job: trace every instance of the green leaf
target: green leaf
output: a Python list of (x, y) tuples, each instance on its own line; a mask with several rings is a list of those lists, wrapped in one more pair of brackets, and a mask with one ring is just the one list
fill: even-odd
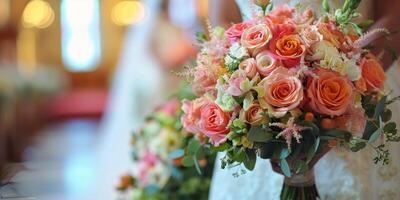
[(297, 159), (295, 160), (294, 160), (292, 164), (295, 174), (300, 174), (304, 172), (308, 169), (308, 165), (305, 161)]
[(221, 152), (225, 151), (230, 148), (230, 145), (227, 143), (223, 143), (223, 144), (218, 145), (220, 146), (212, 146), (211, 148), (212, 150), (217, 152)]
[(259, 149), (259, 154), (260, 158), (265, 159), (269, 159), (273, 157), (273, 155), (275, 148), (275, 144), (270, 142), (263, 144)]
[(240, 163), (245, 162), (246, 158), (246, 155), (244, 149), (240, 148), (239, 150), (235, 151), (232, 159)]
[(359, 36), (363, 35), (363, 31), (361, 27), (360, 27), (356, 24), (355, 23), (351, 23), (351, 24), (356, 32)]
[(381, 134), (381, 133), (380, 129), (379, 129), (375, 131), (370, 137), (368, 141), (369, 144), (372, 144), (373, 143), (378, 139)]
[(351, 138), (352, 134), (349, 132), (342, 130), (335, 129), (332, 129), (325, 131), (320, 134), (323, 136), (328, 136), (339, 139), (343, 139), (343, 140), (347, 141)]
[(328, 0), (323, 0), (322, 5), (323, 8), (325, 12), (329, 13), (330, 11), (330, 6)]
[(397, 126), (395, 122), (389, 122), (391, 123), (387, 123), (384, 127), (383, 130), (385, 131), (383, 132), (395, 134), (397, 133)]
[(354, 137), (352, 138), (351, 138), (349, 142), (349, 146), (351, 151), (356, 152), (362, 149), (366, 146), (366, 141), (365, 143), (362, 139)]
[(196, 139), (192, 139), (189, 143), (187, 148), (188, 150), (188, 154), (191, 155), (195, 155), (201, 146), (201, 143), (197, 140)]
[(254, 169), (256, 162), (256, 154), (254, 150), (246, 149), (245, 152), (246, 158), (244, 162), (244, 166), (249, 170), (252, 171)]
[(203, 43), (207, 41), (207, 37), (205, 33), (201, 32), (197, 32), (196, 35), (196, 40), (201, 43)]
[(185, 153), (183, 149), (178, 149), (173, 151), (169, 154), (169, 158), (172, 159), (176, 159), (181, 157), (184, 156)]
[(291, 152), (287, 149), (289, 148), (283, 148), (280, 152), (280, 159), (284, 159), (288, 157), (290, 153)]
[(273, 133), (266, 130), (261, 127), (263, 126), (252, 126), (249, 131), (248, 136), (249, 140), (253, 142), (266, 142), (272, 139), (273, 139)]
[(290, 168), (286, 160), (287, 159), (281, 159), (280, 162), (280, 166), (282, 171), (286, 177), (291, 177), (291, 173)]
[(193, 162), (197, 171), (201, 176), (202, 174), (202, 172), (200, 166), (196, 157), (195, 156), (191, 157), (193, 158)]
[(383, 122), (387, 122), (391, 120), (392, 116), (392, 111), (389, 109), (385, 109), (381, 115), (381, 118)]
[(382, 113), (385, 107), (386, 102), (387, 98), (387, 96), (383, 96), (379, 101), (376, 106), (375, 109), (375, 110), (373, 118), (379, 121), (379, 117)]
[(362, 138), (366, 140), (368, 140), (374, 132), (378, 130), (378, 127), (374, 124), (377, 122), (371, 121), (367, 121), (367, 122)]
[(194, 156), (185, 156), (182, 161), (182, 165), (185, 167), (192, 167), (194, 164)]
[(314, 142), (310, 149), (308, 150), (307, 155), (307, 163), (309, 163), (314, 157), (319, 147), (320, 141), (320, 137), (317, 137)]

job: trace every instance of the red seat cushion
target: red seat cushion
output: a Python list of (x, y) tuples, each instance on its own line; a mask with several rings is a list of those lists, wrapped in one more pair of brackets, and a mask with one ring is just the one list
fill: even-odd
[(47, 107), (48, 115), (50, 120), (64, 119), (79, 118), (96, 118), (100, 119), (104, 111), (107, 104), (108, 94), (107, 90), (91, 89), (81, 89), (79, 90), (74, 90), (63, 93), (57, 96), (51, 100)]

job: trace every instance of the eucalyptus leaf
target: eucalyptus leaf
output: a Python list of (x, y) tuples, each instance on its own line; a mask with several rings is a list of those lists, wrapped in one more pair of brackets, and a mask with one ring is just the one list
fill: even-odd
[(185, 156), (182, 160), (182, 165), (185, 167), (191, 167), (195, 164), (194, 161), (194, 156)]
[(378, 139), (381, 134), (381, 133), (380, 129), (379, 129), (375, 131), (370, 137), (368, 141), (369, 144), (372, 144), (373, 143)]
[(188, 154), (191, 155), (195, 155), (201, 146), (201, 143), (197, 140), (196, 139), (192, 139), (189, 143), (187, 148), (188, 150)]
[(319, 147), (320, 143), (320, 137), (316, 137), (314, 142), (310, 149), (308, 150), (307, 155), (307, 163), (309, 163), (314, 157)]
[(290, 168), (286, 160), (287, 159), (281, 159), (280, 162), (280, 166), (283, 173), (286, 177), (291, 177), (291, 173)]
[(284, 159), (288, 157), (290, 153), (289, 149), (287, 148), (283, 148), (280, 152), (280, 159)]
[(387, 96), (383, 96), (379, 101), (376, 106), (375, 109), (374, 115), (373, 118), (379, 121), (379, 117), (382, 113), (384, 109), (386, 104)]
[(378, 130), (379, 127), (377, 127), (376, 122), (372, 121), (367, 121), (364, 132), (362, 138), (366, 140), (370, 140), (369, 139), (374, 132)]
[(181, 157), (184, 156), (185, 153), (183, 149), (178, 149), (173, 151), (169, 154), (169, 158), (172, 159), (176, 159)]
[(201, 176), (202, 174), (202, 172), (199, 164), (198, 161), (195, 156), (191, 157), (193, 158), (193, 162), (197, 171)]

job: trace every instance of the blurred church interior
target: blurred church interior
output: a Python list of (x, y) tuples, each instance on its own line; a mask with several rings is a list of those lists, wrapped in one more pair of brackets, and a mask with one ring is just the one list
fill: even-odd
[[(154, 15), (159, 14), (158, 35), (154, 36), (151, 43), (154, 55), (164, 69), (164, 75), (189, 61), (193, 56), (192, 35), (204, 27), (204, 18), (207, 14), (207, 0), (159, 0), (161, 7), (155, 14), (149, 7), (147, 0), (0, 0), (0, 179), (0, 199), (84, 199), (96, 185), (96, 162), (94, 157), (98, 140), (102, 135), (100, 130), (112, 98), (112, 85), (118, 77), (115, 72), (121, 64), (121, 56), (129, 50), (125, 42), (128, 34), (132, 34), (146, 23), (146, 19)], [(177, 35), (185, 37), (181, 48), (177, 48), (173, 55), (164, 57), (171, 49), (168, 42)]]

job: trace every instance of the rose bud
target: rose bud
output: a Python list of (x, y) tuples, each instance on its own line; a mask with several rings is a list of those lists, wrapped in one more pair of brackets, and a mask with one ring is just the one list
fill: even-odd
[(253, 3), (261, 7), (263, 7), (267, 6), (270, 2), (270, 0), (253, 0)]

